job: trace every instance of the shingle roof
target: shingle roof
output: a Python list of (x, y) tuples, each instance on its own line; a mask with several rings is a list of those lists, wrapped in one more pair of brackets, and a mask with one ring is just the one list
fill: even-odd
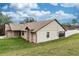
[(24, 31), (26, 26), (23, 24), (15, 24), (11, 23), (9, 24), (12, 31), (13, 30), (19, 30)]
[(27, 27), (31, 30), (33, 30), (34, 33), (36, 31), (47, 24), (53, 20), (48, 20), (46, 21), (35, 22), (31, 22), (26, 24), (15, 24), (11, 23), (9, 24), (12, 31), (13, 30), (18, 30), (25, 31), (26, 26)]
[(46, 21), (34, 22), (32, 22), (24, 24), (14, 24), (10, 23), (11, 30), (16, 30), (25, 31), (26, 27), (27, 27), (31, 30), (33, 31), (31, 32), (36, 32), (37, 31), (51, 22), (55, 20), (48, 20)]
[(54, 20), (49, 20), (45, 21), (35, 22), (27, 23), (27, 27), (31, 30), (33, 31), (31, 32), (35, 32), (49, 23), (53, 21)]

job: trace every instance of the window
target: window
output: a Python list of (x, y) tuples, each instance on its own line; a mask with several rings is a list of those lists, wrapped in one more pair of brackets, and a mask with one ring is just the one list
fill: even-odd
[(59, 37), (64, 37), (65, 36), (65, 32), (64, 31), (60, 31), (59, 33)]
[(48, 31), (46, 37), (49, 38), (49, 34), (50, 34)]
[(22, 32), (22, 35), (24, 35), (24, 32)]

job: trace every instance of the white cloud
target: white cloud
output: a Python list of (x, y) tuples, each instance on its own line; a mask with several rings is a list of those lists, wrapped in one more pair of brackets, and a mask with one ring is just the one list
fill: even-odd
[[(7, 14), (10, 18), (11, 16), (13, 20), (16, 21), (21, 21), (26, 17), (32, 16), (37, 18), (37, 20), (40, 19), (40, 20), (45, 19), (46, 19), (49, 18), (47, 19), (51, 18), (59, 20), (63, 20), (66, 19), (71, 20), (78, 17), (76, 17), (76, 16), (72, 14), (66, 13), (65, 12), (61, 10), (57, 11), (54, 13), (53, 14), (49, 11), (37, 11), (39, 10), (35, 11), (31, 11), (31, 9), (28, 15), (28, 13), (24, 13), (19, 11), (15, 12), (17, 13), (13, 12), (2, 12), (5, 16)], [(41, 17), (42, 19), (39, 18)]]
[(11, 4), (12, 7), (16, 7), (18, 9), (26, 9), (24, 8), (36, 9), (38, 8), (38, 5), (35, 3), (15, 3)]
[[(66, 13), (65, 12), (61, 10), (57, 11), (56, 12), (52, 14), (50, 11), (41, 10), (37, 9), (41, 7), (37, 6), (39, 5), (35, 3), (36, 4), (32, 3), (34, 4), (11, 4), (11, 8), (12, 7), (16, 8), (16, 12), (2, 12), (5, 16), (7, 14), (10, 18), (11, 16), (13, 20), (16, 21), (21, 21), (26, 17), (35, 17), (37, 20), (40, 19), (55, 18), (59, 20), (65, 19), (69, 19), (78, 18), (76, 16), (72, 14)], [(58, 4), (52, 4), (56, 6)], [(35, 9), (37, 10), (34, 10)]]
[(21, 17), (28, 17), (28, 14), (23, 12), (17, 11), (16, 14), (17, 14)]
[[(29, 16), (40, 17), (45, 15), (50, 14), (50, 11), (42, 11), (44, 10), (39, 11), (38, 9), (40, 8), (37, 3), (28, 3), (24, 4), (11, 4), (11, 8), (12, 7), (16, 8), (16, 13), (19, 13), (20, 17), (21, 16), (25, 17), (23, 16)], [(33, 10), (33, 9), (37, 9), (38, 10)], [(23, 15), (21, 15), (21, 14), (22, 14)]]
[(41, 10), (43, 11), (36, 10), (32, 11), (31, 9), (29, 12), (29, 14), (34, 16), (39, 17), (47, 15), (50, 15), (52, 13), (49, 11), (45, 11)]
[(7, 16), (11, 17), (12, 21), (19, 22), (17, 21), (21, 21), (25, 18), (23, 17), (28, 17), (28, 15), (27, 14), (23, 14), (18, 12), (19, 13), (11, 12), (2, 12), (3, 15), (9, 15)]
[(67, 19), (71, 20), (78, 17), (76, 17), (76, 16), (72, 14), (66, 13), (64, 11), (60, 10), (51, 15), (51, 19), (52, 18), (60, 20)]
[(49, 3), (52, 5), (57, 6), (59, 4), (57, 3)]
[[(42, 10), (40, 12), (39, 8), (40, 8), (37, 3), (28, 3), (24, 4), (11, 4), (12, 7), (16, 8), (16, 12), (18, 13), (18, 12), (22, 14), (28, 14), (30, 16), (36, 16), (41, 17), (39, 16), (47, 15), (51, 13), (50, 11), (46, 11)], [(32, 10), (35, 9), (37, 10)]]
[(2, 11), (1, 13), (4, 15), (6, 15), (6, 12)]
[[(17, 21), (21, 21), (26, 17), (36, 17), (34, 18), (39, 19), (39, 17), (45, 17), (46, 15), (50, 15), (52, 13), (49, 11), (40, 10), (37, 8), (39, 8), (37, 4), (11, 4), (10, 8), (11, 7), (12, 7), (16, 8), (16, 12), (2, 12), (5, 16), (6, 14), (10, 17), (12, 17), (12, 19)], [(33, 9), (37, 9), (38, 10), (33, 10)]]

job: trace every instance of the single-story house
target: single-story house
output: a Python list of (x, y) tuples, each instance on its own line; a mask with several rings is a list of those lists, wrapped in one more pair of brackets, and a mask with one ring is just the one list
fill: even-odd
[[(24, 24), (15, 24), (9, 23), (11, 24), (5, 24), (5, 35), (10, 38), (11, 37), (21, 36), (21, 37), (30, 42), (37, 43), (44, 42), (57, 39), (61, 36), (64, 36), (65, 34), (65, 30), (59, 22), (55, 19), (56, 20), (49, 20), (36, 22), (32, 22)], [(64, 35), (61, 34), (64, 33)]]

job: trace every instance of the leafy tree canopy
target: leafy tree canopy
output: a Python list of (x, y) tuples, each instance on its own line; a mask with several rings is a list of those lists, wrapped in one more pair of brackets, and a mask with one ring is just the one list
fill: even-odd
[(77, 19), (73, 19), (72, 22), (72, 24), (74, 24), (78, 23)]
[(0, 11), (0, 25), (9, 24), (7, 23), (12, 23), (11, 18), (6, 15), (3, 15)]
[(26, 17), (23, 21), (19, 22), (22, 24), (31, 22), (35, 22), (35, 19), (32, 17)]
[(11, 18), (6, 15), (3, 15), (0, 11), (0, 35), (4, 35), (5, 33), (5, 24), (12, 23)]

